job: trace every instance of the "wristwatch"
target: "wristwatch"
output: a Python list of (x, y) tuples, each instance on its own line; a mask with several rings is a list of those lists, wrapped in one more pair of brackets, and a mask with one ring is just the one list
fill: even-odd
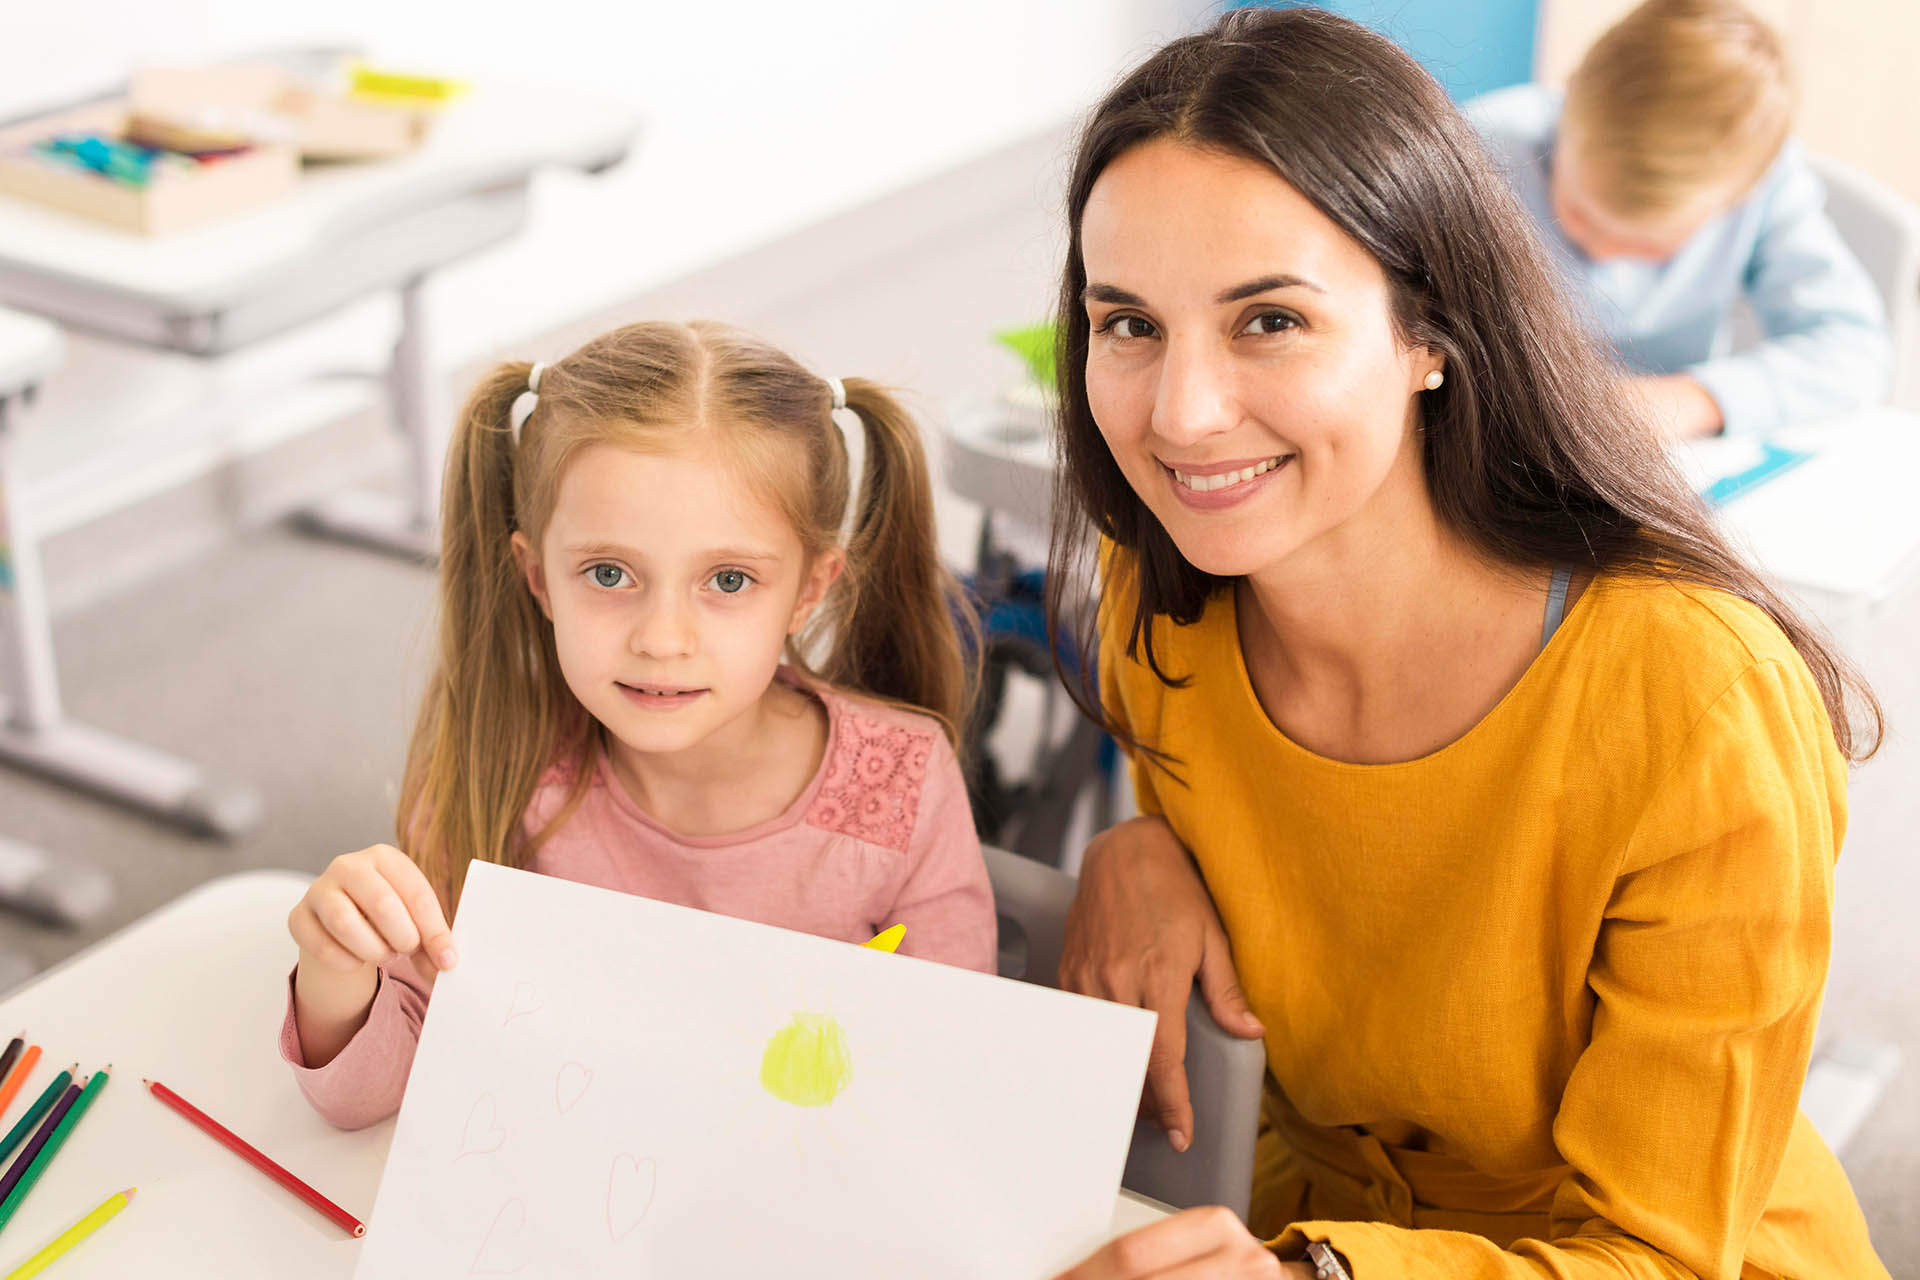
[(1351, 1274), (1338, 1254), (1326, 1243), (1316, 1241), (1306, 1244), (1305, 1259), (1313, 1266), (1316, 1280), (1352, 1280)]

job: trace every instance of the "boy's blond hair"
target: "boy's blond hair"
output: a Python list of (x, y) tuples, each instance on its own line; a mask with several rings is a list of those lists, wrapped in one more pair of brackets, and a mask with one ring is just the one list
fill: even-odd
[(1705, 191), (1725, 185), (1744, 191), (1769, 168), (1788, 135), (1795, 93), (1777, 34), (1737, 0), (1647, 0), (1601, 36), (1571, 75), (1561, 129), (1575, 139), (1581, 166), (1596, 188), (1595, 197), (1621, 218), (1656, 218), (1679, 210)]

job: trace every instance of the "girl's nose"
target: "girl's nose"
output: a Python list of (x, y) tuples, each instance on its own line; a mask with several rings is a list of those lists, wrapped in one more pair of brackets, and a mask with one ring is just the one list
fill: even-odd
[(642, 606), (641, 613), (630, 634), (629, 647), (634, 656), (657, 659), (679, 658), (690, 655), (696, 648), (696, 633), (690, 601), (675, 597), (650, 600)]
[(1155, 435), (1175, 445), (1188, 445), (1232, 429), (1239, 415), (1226, 354), (1214, 343), (1198, 338), (1189, 342), (1169, 341), (1161, 364), (1152, 422)]

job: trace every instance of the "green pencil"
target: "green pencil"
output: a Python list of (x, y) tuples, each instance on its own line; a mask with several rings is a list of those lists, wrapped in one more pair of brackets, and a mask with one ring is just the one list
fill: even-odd
[(27, 1136), (54, 1104), (62, 1092), (71, 1081), (73, 1068), (69, 1067), (55, 1078), (14, 1126), (0, 1142), (0, 1162), (4, 1160)]
[(0, 1205), (0, 1230), (5, 1227), (52, 1160), (80, 1119), (108, 1081), (111, 1065), (94, 1073), (6, 1202)]

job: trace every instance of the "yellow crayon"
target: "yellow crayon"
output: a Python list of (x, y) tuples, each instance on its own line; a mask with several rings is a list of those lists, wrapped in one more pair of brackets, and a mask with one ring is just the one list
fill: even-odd
[(890, 953), (895, 952), (904, 938), (905, 928), (904, 924), (895, 924), (861, 945), (865, 947)]

